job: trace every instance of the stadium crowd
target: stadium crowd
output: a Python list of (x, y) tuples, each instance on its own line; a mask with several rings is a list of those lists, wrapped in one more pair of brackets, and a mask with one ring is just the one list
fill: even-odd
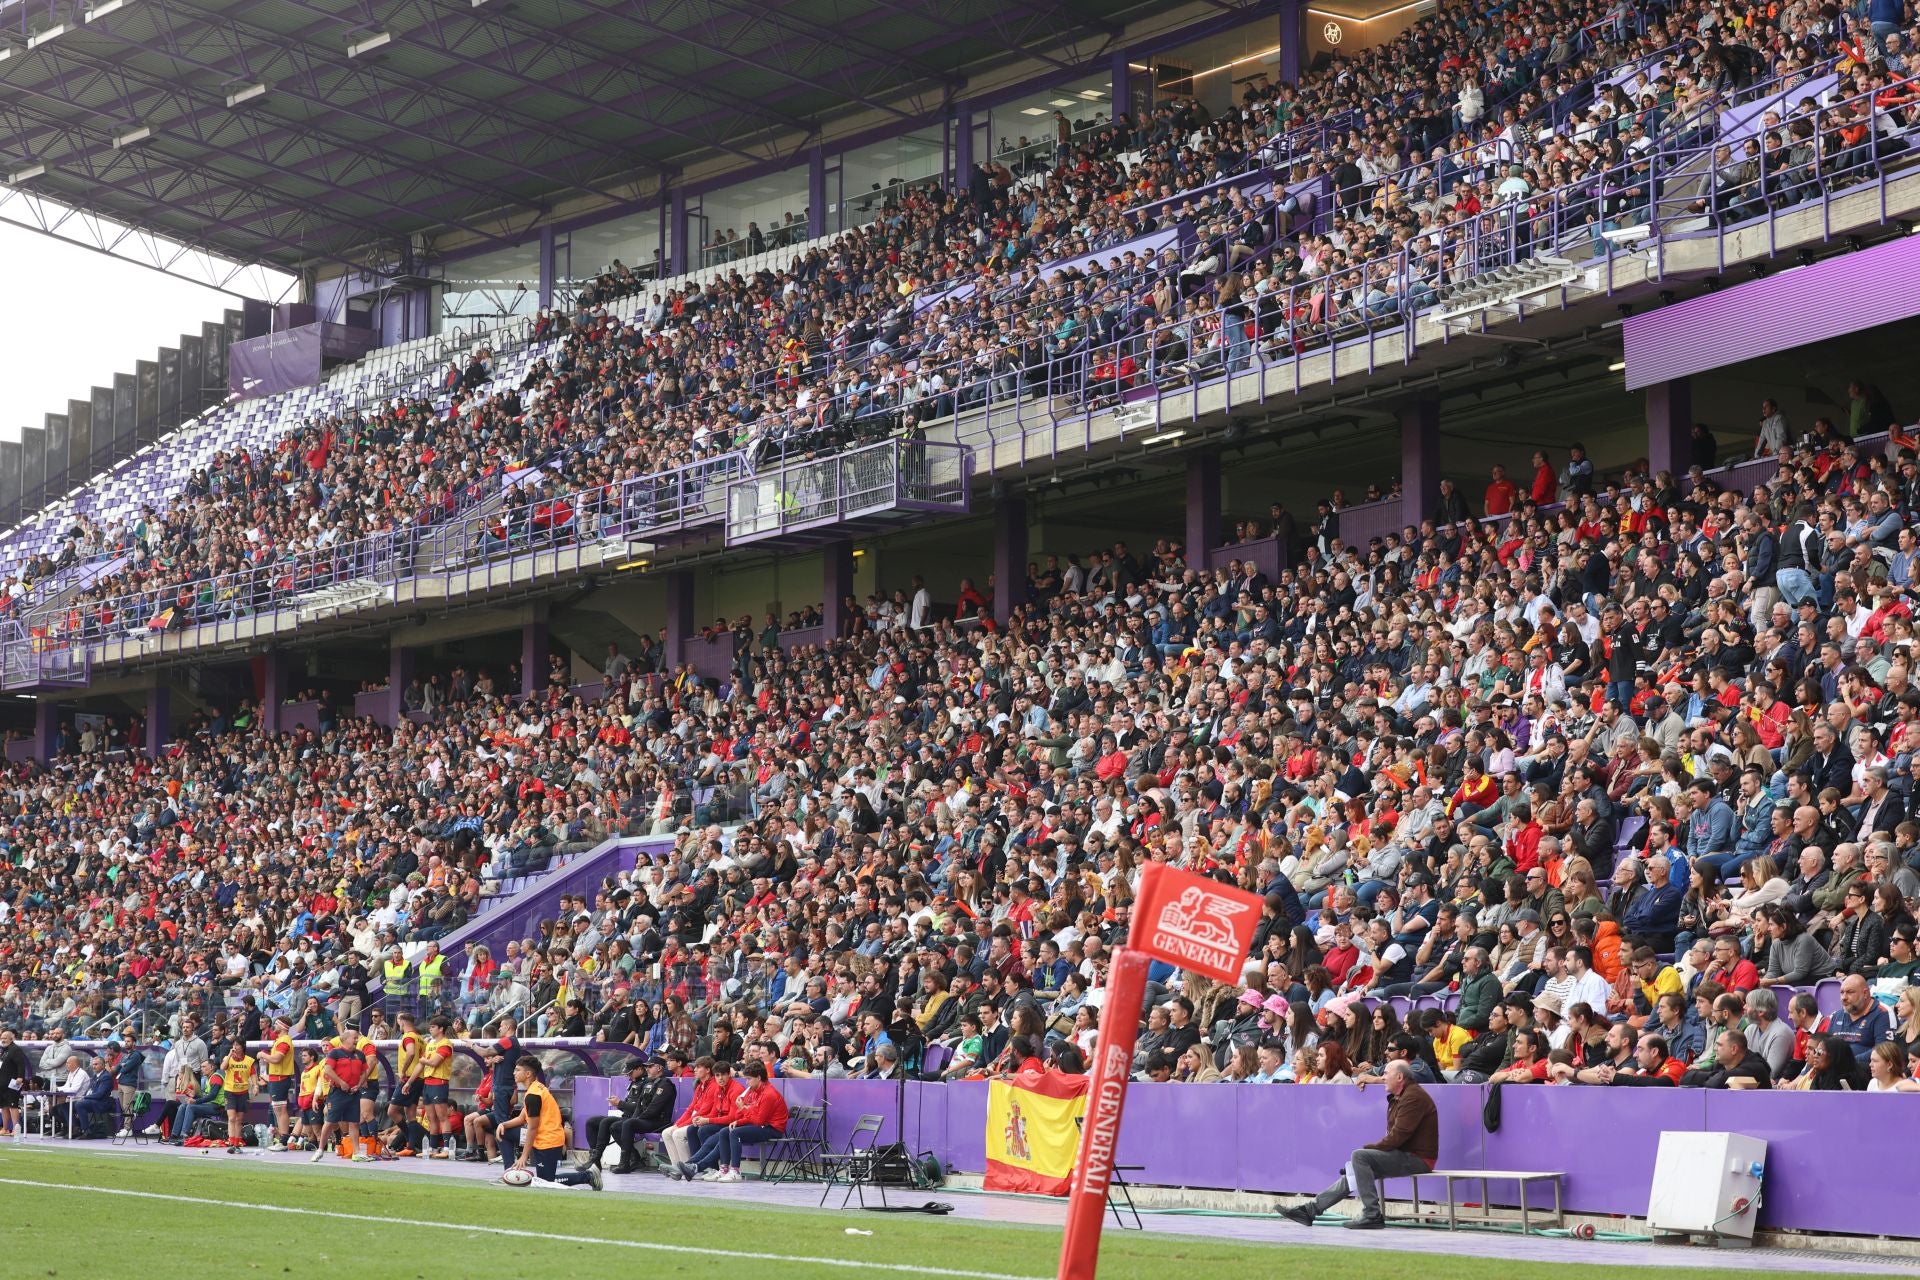
[[(56, 1086), (69, 1077), (59, 1037), (79, 1030), (255, 1039), (275, 1014), (314, 1034), (357, 1022), (379, 1038), (400, 1010), (455, 1015), (467, 1034), (517, 1014), (538, 1034), (600, 1036), (688, 1058), (766, 1059), (788, 1074), (971, 1074), (1040, 1059), (1075, 1066), (1098, 1036), (1106, 953), (1124, 937), (1137, 869), (1158, 858), (1226, 877), (1267, 897), (1268, 914), (1244, 988), (1160, 972), (1138, 1064), (1149, 1078), (1337, 1080), (1368, 1077), (1399, 1053), (1450, 1079), (1583, 1080), (1648, 1071), (1687, 1083), (1789, 1080), (1797, 1087), (1862, 1087), (1910, 1076), (1920, 833), (1912, 608), (1920, 470), (1907, 435), (1864, 453), (1847, 438), (1890, 410), (1858, 383), (1847, 423), (1784, 424), (1766, 404), (1755, 438), (1785, 432), (1776, 478), (1745, 493), (1638, 471), (1603, 482), (1577, 449), (1558, 470), (1542, 454), (1526, 492), (1496, 473), (1480, 521), (1448, 481), (1439, 518), (1361, 549), (1340, 543), (1337, 511), (1294, 534), (1296, 563), (1270, 583), (1239, 561), (1197, 573), (1170, 542), (1032, 565), (1029, 602), (1005, 618), (934, 619), (875, 599), (828, 645), (787, 651), (762, 641), (726, 685), (609, 658), (605, 701), (589, 703), (554, 680), (526, 701), (485, 673), (436, 673), (433, 709), (393, 731), (341, 716), (313, 732), (263, 739), (252, 708), (206, 723), (151, 761), (96, 733), (48, 768), (11, 767), (0, 843), (0, 1009), (27, 1034), (55, 1037), (42, 1065)], [(612, 833), (674, 835), (673, 852), (576, 899), (501, 956), (394, 950), (446, 936), (504, 876), (529, 874)], [(707, 820), (724, 791), (749, 815), (731, 832)], [(1812, 992), (1837, 978), (1838, 1008), (1823, 1012)]]
[[(410, 540), (513, 481), (529, 486), (489, 527), (488, 551), (592, 532), (617, 513), (620, 484), (723, 454), (802, 454), (921, 424), (988, 400), (1055, 392), (1101, 404), (1280, 357), (1437, 300), (1441, 289), (1499, 261), (1646, 218), (1656, 197), (1644, 177), (1648, 147), (1712, 142), (1722, 110), (1764, 82), (1777, 91), (1833, 66), (1876, 103), (1883, 132), (1905, 126), (1907, 16), (1702, 2), (1640, 10), (1594, 1), (1548, 9), (1446, 12), (1290, 86), (1258, 83), (1219, 117), (1187, 99), (1080, 133), (1019, 171), (983, 161), (964, 190), (915, 188), (887, 194), (878, 219), (775, 269), (683, 287), (660, 286), (618, 264), (533, 328), (544, 353), (516, 387), (495, 385), (491, 351), (451, 366), (435, 396), (308, 423), (264, 448), (223, 455), (125, 528), (75, 522), (59, 555), (15, 568), (3, 604), (17, 604), (33, 583), (89, 556), (126, 555), (126, 564), (31, 618), (45, 642), (224, 617), (364, 571), (347, 553), (364, 539)], [(1861, 157), (1888, 159), (1847, 106), (1805, 102), (1775, 119), (1694, 203), (1724, 217), (1816, 195)], [(649, 301), (624, 325), (606, 304), (651, 290)], [(1135, 242), (1171, 229), (1174, 242), (1157, 250)]]
[[(535, 1032), (639, 1045), (676, 1071), (740, 1063), (773, 1075), (955, 1076), (1084, 1061), (1100, 1032), (1107, 953), (1125, 939), (1139, 867), (1161, 859), (1234, 880), (1268, 901), (1253, 964), (1235, 987), (1158, 970), (1137, 1066), (1149, 1080), (1368, 1081), (1397, 1059), (1426, 1079), (1913, 1091), (1920, 894), (1920, 691), (1911, 684), (1920, 470), (1909, 435), (1864, 452), (1852, 440), (1898, 420), (1863, 382), (1841, 422), (1792, 423), (1763, 405), (1753, 446), (1779, 473), (1747, 493), (1714, 485), (1715, 442), (1697, 437), (1696, 474), (1599, 477), (1583, 453), (1535, 460), (1527, 489), (1495, 474), (1476, 512), (1448, 481), (1436, 519), (1364, 548), (1341, 543), (1336, 502), (1308, 524), (1268, 513), (1293, 555), (1275, 581), (1239, 561), (1199, 571), (1172, 542), (1037, 562), (1010, 617), (963, 593), (960, 616), (936, 617), (916, 592), (851, 609), (847, 633), (792, 651), (752, 631), (724, 685), (616, 652), (601, 700), (572, 693), (562, 673), (524, 700), (517, 672), (432, 672), (396, 730), (330, 712), (317, 730), (267, 738), (250, 704), (197, 725), (157, 760), (128, 751), (132, 726), (70, 733), (52, 765), (10, 764), (0, 785), (0, 1022), (48, 1044), (30, 1073), (92, 1111), (141, 1080), (143, 1043), (207, 1060), (284, 1024), (295, 1037), (397, 1039), (400, 1014), (447, 1017), (450, 1036), (484, 1038), (513, 1016)], [(494, 387), (486, 353), (449, 375), (448, 399), (303, 428), (263, 455), (224, 458), (134, 530), (77, 529), (73, 549), (135, 553), (78, 613), (133, 585), (164, 607), (220, 607), (222, 573), (277, 576), (299, 551), (438, 519), (527, 468), (552, 525), (591, 518), (617, 481), (803, 432), (795, 447), (827, 447), (872, 419), (944, 411), (999, 378), (1044, 385), (1063, 357), (1114, 336), (1193, 339), (1243, 291), (1343, 275), (1436, 222), (1477, 216), (1488, 139), (1516, 137), (1525, 199), (1571, 148), (1601, 167), (1753, 79), (1841, 52), (1866, 78), (1903, 73), (1897, 34), (1791, 6), (1771, 15), (1724, 5), (1666, 13), (1639, 32), (1624, 7), (1563, 10), (1549, 32), (1520, 18), (1448, 15), (1297, 89), (1259, 90), (1221, 121), (1184, 102), (1099, 133), (1039, 175), (982, 170), (965, 196), (909, 192), (876, 222), (776, 275), (659, 296), (631, 326), (606, 315), (621, 278), (541, 323), (550, 348), (518, 387)], [(436, 947), (502, 886), (613, 835), (672, 835), (675, 847), (501, 949), (441, 957)], [(1325, 233), (1274, 198), (1222, 188), (1188, 209), (1177, 194), (1241, 172), (1295, 124), (1355, 113), (1352, 134), (1268, 163), (1328, 170), (1339, 211)], [(1045, 279), (1034, 264), (1117, 245), (1160, 222), (1209, 226), (1196, 255)], [(1600, 72), (1678, 39), (1640, 103), (1582, 97)], [(674, 1162), (725, 1174), (739, 1153), (702, 1142)], [(118, 1040), (95, 1062), (68, 1047), (78, 1035)]]

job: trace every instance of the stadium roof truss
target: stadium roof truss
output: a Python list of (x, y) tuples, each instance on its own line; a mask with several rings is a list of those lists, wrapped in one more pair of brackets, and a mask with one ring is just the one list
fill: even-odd
[[(27, 0), (0, 8), (0, 183), (146, 237), (162, 237), (206, 259), (295, 271), (331, 263), (383, 272), (407, 271), (434, 237), (515, 243), (566, 201), (626, 209), (651, 200), (694, 163), (736, 170), (797, 163), (842, 120), (907, 123), (947, 109), (974, 73), (1023, 60), (1040, 71), (1089, 68), (1116, 48), (1128, 16), (1167, 9), (1162, 0), (326, 0)], [(49, 220), (0, 208), (25, 226)]]

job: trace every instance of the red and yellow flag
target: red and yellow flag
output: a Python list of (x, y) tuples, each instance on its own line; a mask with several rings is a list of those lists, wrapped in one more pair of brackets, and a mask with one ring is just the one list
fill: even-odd
[(985, 1134), (987, 1190), (1067, 1196), (1080, 1139), (1079, 1120), (1085, 1113), (1088, 1082), (1084, 1075), (1065, 1075), (1052, 1068), (990, 1081)]

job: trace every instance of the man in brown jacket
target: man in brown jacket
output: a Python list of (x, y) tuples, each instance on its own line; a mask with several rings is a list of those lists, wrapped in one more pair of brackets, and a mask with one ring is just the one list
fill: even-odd
[(1379, 1229), (1386, 1225), (1377, 1184), (1379, 1179), (1431, 1171), (1437, 1161), (1439, 1134), (1437, 1113), (1431, 1098), (1413, 1078), (1406, 1062), (1395, 1060), (1386, 1067), (1385, 1087), (1389, 1097), (1387, 1132), (1380, 1141), (1354, 1151), (1347, 1169), (1311, 1203), (1281, 1208), (1279, 1213), (1302, 1226), (1312, 1226), (1318, 1216), (1356, 1193), (1362, 1202), (1362, 1213), (1343, 1224), (1350, 1229)]

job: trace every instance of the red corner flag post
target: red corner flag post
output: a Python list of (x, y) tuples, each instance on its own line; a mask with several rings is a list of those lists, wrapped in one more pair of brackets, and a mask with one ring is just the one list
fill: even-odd
[(1059, 1280), (1093, 1280), (1142, 1004), (1148, 965), (1153, 958), (1224, 981), (1238, 980), (1263, 906), (1259, 897), (1162, 863), (1152, 863), (1145, 868), (1133, 909), (1134, 928), (1128, 944), (1113, 951), (1081, 1142), (1069, 1197), (1068, 1215), (1058, 1273)]

